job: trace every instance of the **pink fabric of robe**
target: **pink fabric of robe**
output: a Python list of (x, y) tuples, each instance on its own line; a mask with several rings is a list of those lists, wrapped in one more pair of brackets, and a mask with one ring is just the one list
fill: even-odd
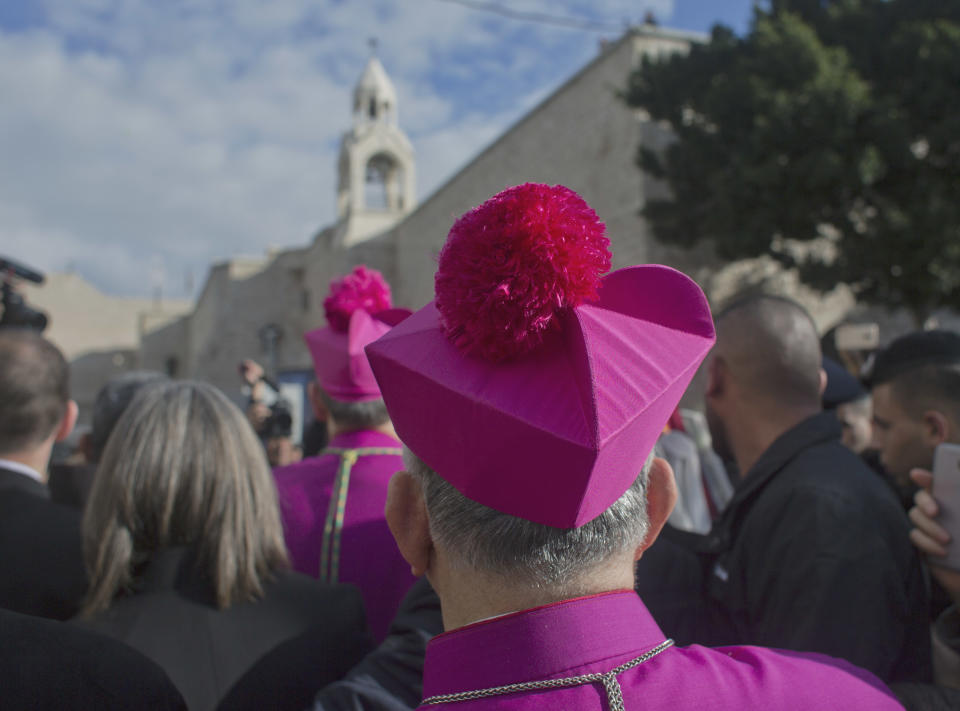
[[(356, 584), (362, 593), (372, 633), (378, 641), (382, 640), (402, 598), (414, 581), (409, 565), (402, 558), (384, 519), (384, 511), (388, 482), (393, 473), (404, 468), (400, 455), (362, 455), (352, 467), (347, 496), (341, 543), (338, 581)], [(278, 491), (286, 542), (293, 569), (316, 578), (319, 573), (324, 527), (340, 457), (334, 454), (323, 454), (274, 470)], [(378, 432), (362, 431), (339, 434), (330, 441), (329, 447), (344, 449), (380, 448), (401, 448), (399, 441)]]
[[(480, 622), (436, 636), (427, 647), (424, 675), (424, 697), (475, 690), (521, 682), (607, 672), (660, 645), (666, 638), (634, 591), (619, 591), (549, 605)], [(741, 711), (748, 708), (783, 711), (840, 710), (886, 711), (903, 708), (881, 681), (868, 672), (831, 657), (746, 646), (711, 648), (693, 646), (684, 648), (672, 647), (618, 676), (626, 711), (704, 711)], [(420, 709), (462, 709), (607, 711), (607, 696), (600, 682), (570, 688), (528, 691), (445, 704), (422, 705)]]

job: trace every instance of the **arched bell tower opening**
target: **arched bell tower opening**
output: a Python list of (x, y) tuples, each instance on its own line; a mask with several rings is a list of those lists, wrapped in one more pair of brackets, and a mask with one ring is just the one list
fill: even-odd
[(364, 203), (367, 210), (385, 210), (392, 211), (403, 210), (403, 186), (404, 180), (403, 167), (393, 155), (385, 152), (381, 152), (374, 155), (368, 160), (365, 171), (365, 180)]
[(410, 211), (415, 204), (415, 168), (412, 144), (397, 124), (397, 93), (378, 58), (371, 56), (354, 90), (352, 127), (343, 138), (338, 165), (339, 180), (337, 201), (338, 215), (341, 222), (340, 241), (345, 246), (357, 243), (388, 229)]

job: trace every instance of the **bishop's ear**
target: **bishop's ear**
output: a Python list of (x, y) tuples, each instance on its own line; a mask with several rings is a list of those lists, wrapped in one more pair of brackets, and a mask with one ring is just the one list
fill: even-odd
[(667, 521), (678, 499), (678, 492), (673, 471), (669, 463), (664, 459), (656, 457), (651, 464), (646, 490), (649, 527), (646, 537), (635, 553), (635, 559), (639, 559), (643, 552), (653, 544)]
[(722, 395), (725, 391), (727, 378), (727, 365), (723, 357), (713, 353), (709, 358), (707, 364), (707, 383), (705, 393), (706, 398), (715, 398)]
[(428, 573), (433, 547), (425, 501), (419, 481), (407, 471), (401, 471), (394, 474), (389, 483), (385, 512), (386, 521), (405, 560), (410, 564), (412, 573), (418, 577)]
[(328, 421), (329, 414), (320, 392), (320, 385), (315, 381), (308, 383), (307, 392), (308, 397), (315, 420), (322, 422)]

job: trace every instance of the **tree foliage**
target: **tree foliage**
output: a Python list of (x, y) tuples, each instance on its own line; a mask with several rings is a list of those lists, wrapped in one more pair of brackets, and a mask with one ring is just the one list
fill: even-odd
[[(960, 307), (960, 0), (774, 0), (756, 10), (748, 35), (739, 38), (722, 26), (715, 27), (708, 42), (665, 60), (646, 59), (631, 77), (624, 95), (628, 103), (669, 124), (678, 139), (660, 154), (642, 149), (637, 160), (643, 169), (667, 181), (673, 197), (649, 202), (643, 210), (659, 240), (689, 247), (709, 240), (723, 259), (770, 255), (799, 270), (803, 281), (822, 290), (846, 281), (862, 298), (893, 307), (905, 306), (919, 317), (940, 306)], [(816, 238), (826, 238), (827, 248), (796, 249)]]

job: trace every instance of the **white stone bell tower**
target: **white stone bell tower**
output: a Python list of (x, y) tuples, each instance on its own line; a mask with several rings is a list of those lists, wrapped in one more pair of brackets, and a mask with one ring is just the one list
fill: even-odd
[(343, 137), (338, 164), (338, 188), (337, 209), (340, 226), (338, 233), (341, 246), (348, 247), (386, 230), (411, 211), (415, 205), (415, 168), (412, 144), (397, 124), (397, 102), (396, 91), (378, 58), (372, 54), (354, 90), (352, 128)]

